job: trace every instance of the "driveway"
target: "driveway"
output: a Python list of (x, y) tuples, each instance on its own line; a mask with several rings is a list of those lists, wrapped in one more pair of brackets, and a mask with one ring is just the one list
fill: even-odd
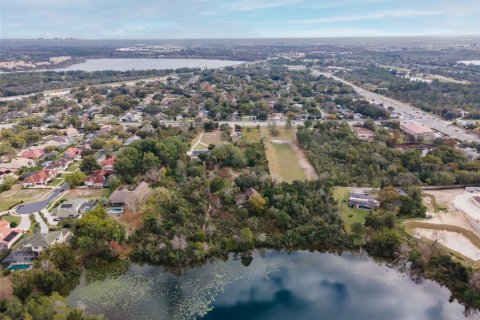
[(31, 224), (30, 218), (29, 215), (20, 215), (21, 220), (18, 226), (17, 227), (22, 229), (26, 231), (30, 228)]
[(59, 196), (62, 192), (68, 188), (68, 184), (63, 184), (59, 186), (56, 189), (44, 199), (39, 201), (26, 204), (18, 206), (16, 210), (16, 213), (21, 214), (31, 214), (35, 212), (41, 211), (42, 209), (46, 208), (48, 204)]
[(45, 222), (40, 215), (39, 212), (34, 212), (33, 214), (37, 222), (39, 223), (40, 227), (40, 232), (43, 234), (47, 234), (49, 231), (48, 225)]

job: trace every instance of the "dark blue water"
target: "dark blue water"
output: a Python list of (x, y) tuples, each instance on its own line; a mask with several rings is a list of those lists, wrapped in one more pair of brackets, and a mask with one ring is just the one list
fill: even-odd
[[(83, 307), (91, 313), (102, 313), (109, 319), (184, 319), (201, 318), (209, 320), (242, 319), (280, 320), (287, 319), (418, 320), (465, 319), (463, 306), (455, 302), (449, 302), (450, 292), (430, 280), (417, 285), (407, 276), (378, 263), (367, 257), (359, 257), (349, 254), (339, 255), (300, 251), (291, 254), (272, 251), (254, 254), (250, 266), (244, 266), (239, 259), (232, 257), (227, 261), (217, 261), (184, 272), (176, 276), (160, 267), (134, 265), (126, 266), (124, 271), (98, 281), (82, 281), (69, 298), (72, 305)], [(479, 319), (479, 314), (470, 315), (467, 319)]]

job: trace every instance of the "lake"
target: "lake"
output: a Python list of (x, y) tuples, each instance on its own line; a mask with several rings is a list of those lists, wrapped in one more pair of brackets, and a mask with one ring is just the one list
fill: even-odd
[(90, 72), (95, 71), (112, 70), (117, 71), (138, 70), (161, 69), (194, 68), (218, 68), (228, 66), (236, 65), (244, 63), (243, 61), (218, 60), (212, 59), (179, 59), (157, 58), (148, 59), (146, 58), (117, 58), (113, 59), (109, 58), (103, 58), (101, 59), (88, 59), (84, 62), (63, 68), (52, 69), (52, 71), (67, 71), (78, 70)]
[[(132, 319), (191, 319), (200, 318), (208, 320), (242, 319), (265, 320), (317, 319), (394, 320), (446, 320), (465, 319), (463, 306), (456, 302), (449, 302), (450, 292), (433, 281), (425, 280), (419, 284), (414, 283), (408, 276), (364, 256), (357, 256), (349, 253), (341, 255), (326, 253), (299, 251), (290, 253), (268, 250), (253, 254), (253, 259), (248, 266), (232, 255), (226, 261), (218, 260), (184, 271), (180, 274), (173, 274), (158, 266), (141, 265), (125, 262), (116, 267), (109, 268), (107, 273), (97, 272), (83, 276), (80, 284), (68, 298), (71, 305), (85, 308), (87, 312), (105, 314), (107, 319), (123, 320)], [(479, 314), (468, 317), (478, 319)]]
[(467, 60), (465, 61), (458, 61), (457, 63), (461, 64), (472, 65), (480, 65), (480, 60)]

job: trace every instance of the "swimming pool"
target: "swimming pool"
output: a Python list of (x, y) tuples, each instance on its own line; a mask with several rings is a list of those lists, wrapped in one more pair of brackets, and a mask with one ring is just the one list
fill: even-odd
[(31, 264), (14, 264), (16, 265), (11, 265), (7, 268), (11, 271), (26, 270), (30, 268), (31, 266)]
[(119, 214), (123, 213), (124, 209), (121, 207), (111, 207), (107, 209), (107, 213), (110, 214)]

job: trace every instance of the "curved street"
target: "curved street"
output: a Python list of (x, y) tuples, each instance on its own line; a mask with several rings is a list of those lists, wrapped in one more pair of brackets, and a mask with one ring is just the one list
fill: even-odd
[(16, 213), (19, 214), (30, 214), (41, 211), (42, 209), (46, 208), (49, 203), (55, 199), (64, 191), (68, 188), (68, 184), (63, 184), (59, 186), (51, 193), (45, 199), (30, 203), (26, 204), (19, 205), (16, 209)]

